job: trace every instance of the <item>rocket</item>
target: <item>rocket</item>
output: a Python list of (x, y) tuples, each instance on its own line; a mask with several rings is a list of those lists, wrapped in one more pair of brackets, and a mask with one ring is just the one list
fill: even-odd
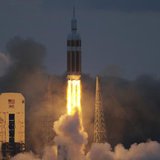
[(73, 80), (76, 79), (76, 80), (80, 79), (81, 75), (81, 40), (80, 36), (77, 31), (77, 20), (75, 16), (75, 8), (73, 8), (73, 17), (71, 21), (71, 32), (68, 36), (67, 41), (67, 77), (69, 80)]

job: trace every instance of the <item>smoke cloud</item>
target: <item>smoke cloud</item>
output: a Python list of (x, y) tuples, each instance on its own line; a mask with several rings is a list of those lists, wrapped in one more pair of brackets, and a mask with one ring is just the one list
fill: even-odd
[(112, 149), (110, 145), (106, 143), (107, 144), (93, 144), (90, 151), (87, 155), (87, 160), (98, 160), (96, 159), (103, 160), (159, 160), (160, 158), (160, 145), (158, 142), (154, 141), (149, 141), (149, 142), (137, 144), (133, 144), (129, 149), (126, 149), (120, 144), (115, 147), (114, 151), (112, 151)]
[(10, 160), (41, 160), (37, 157), (31, 152), (32, 153), (22, 153), (17, 155)]
[[(84, 152), (83, 147), (87, 142), (87, 134), (84, 132), (79, 132), (79, 118), (75, 115), (71, 117), (64, 115), (57, 121), (55, 123), (54, 127), (55, 131), (52, 130), (54, 121), (58, 119), (58, 117), (66, 112), (65, 104), (66, 88), (66, 84), (65, 75), (60, 76), (50, 75), (46, 72), (44, 65), (44, 61), (46, 53), (45, 47), (31, 39), (24, 39), (16, 37), (11, 40), (7, 45), (5, 53), (8, 53), (9, 61), (4, 59), (7, 58), (2, 54), (0, 59), (7, 64), (9, 64), (8, 67), (0, 78), (0, 88), (1, 92), (20, 92), (25, 96), (26, 102), (26, 143), (27, 151), (32, 151), (34, 152), (17, 155), (19, 159), (23, 159), (25, 155), (31, 159), (50, 159), (57, 156), (50, 150), (55, 142), (58, 145), (64, 145), (69, 146), (68, 148), (70, 156), (80, 155), (80, 157), (84, 158)], [(103, 103), (107, 133), (108, 144), (93, 144), (89, 151), (93, 137), (94, 108), (95, 86), (95, 79), (87, 75), (82, 75), (82, 102), (83, 122), (85, 130), (88, 134), (88, 140), (89, 144), (87, 148), (88, 153), (86, 158), (92, 160), (96, 151), (99, 150), (101, 156), (106, 158), (115, 160), (117, 158), (125, 160), (132, 159), (150, 160), (158, 158), (160, 135), (160, 121), (159, 117), (160, 111), (160, 80), (151, 76), (141, 76), (134, 80), (123, 79), (120, 77), (102, 77), (102, 87)], [(44, 153), (45, 146), (49, 146)], [(149, 138), (153, 141), (146, 142)], [(49, 153), (53, 153), (53, 155), (49, 155)], [(38, 157), (34, 155), (39, 155)], [(140, 157), (135, 157), (136, 155)]]
[[(38, 43), (31, 39), (23, 39), (19, 37), (15, 37), (8, 42), (6, 46), (6, 52), (10, 58), (11, 63), (3, 75), (0, 79), (0, 92), (19, 92), (23, 94), (26, 100), (26, 149), (43, 155), (43, 150), (45, 146), (53, 144), (54, 135), (52, 130), (53, 122), (57, 119), (59, 115), (64, 113), (64, 108), (58, 107), (56, 106), (64, 106), (65, 100), (64, 96), (65, 92), (64, 88), (65, 84), (62, 77), (54, 76), (50, 76), (45, 70), (44, 64), (44, 60), (46, 55), (46, 50), (43, 45)], [(8, 63), (8, 58), (3, 54), (0, 55), (1, 59), (7, 63)]]
[(84, 148), (87, 143), (87, 137), (88, 137), (87, 133), (83, 131), (78, 113), (76, 113), (72, 116), (66, 115), (61, 116), (59, 120), (54, 123), (54, 129), (57, 134), (56, 138), (55, 136), (55, 141), (56, 145), (63, 149), (66, 149), (66, 152), (61, 152), (62, 155), (61, 156), (65, 157), (68, 159), (73, 160), (77, 159), (78, 160), (82, 160), (85, 158), (84, 155)]
[[(107, 139), (109, 143), (110, 143), (112, 147), (120, 143), (124, 144), (125, 147), (129, 148), (130, 145), (136, 142), (138, 143), (145, 142), (149, 139), (154, 140), (160, 142), (160, 131), (159, 127), (160, 123), (159, 116), (160, 112), (159, 107), (160, 103), (159, 98), (160, 100), (160, 80), (151, 76), (147, 75), (143, 75), (138, 77), (134, 80), (128, 80), (123, 78), (117, 77), (105, 76), (101, 76), (103, 105), (105, 117), (105, 121), (107, 132)], [(87, 75), (83, 75), (83, 85), (82, 104), (85, 129), (89, 135), (89, 144), (92, 142), (93, 138), (94, 109), (95, 101), (94, 102), (95, 92), (95, 79), (94, 79)]]
[[(80, 120), (78, 114), (76, 114), (72, 116), (66, 115), (62, 115), (59, 119), (58, 121), (54, 122), (54, 129), (57, 135), (55, 138), (55, 142), (58, 149), (58, 155), (55, 154), (56, 152), (50, 148), (46, 148), (45, 152), (41, 159), (44, 160), (51, 160), (64, 159), (61, 157), (72, 160), (78, 159), (79, 160), (98, 160), (96, 159), (103, 160), (159, 160), (160, 156), (160, 143), (159, 143), (155, 141), (149, 141), (145, 143), (135, 144), (131, 145), (130, 149), (126, 149), (122, 144), (115, 145), (114, 151), (109, 143), (100, 144), (96, 143), (93, 143), (89, 152), (85, 155), (84, 148), (87, 142), (87, 134), (83, 131), (81, 129)], [(25, 159), (42, 160), (37, 156), (36, 156), (32, 153), (21, 153), (11, 159), (14, 160), (27, 160)]]
[(124, 144), (127, 147), (136, 142), (141, 143), (139, 142), (144, 142), (150, 139), (160, 141), (160, 130), (158, 126), (160, 125), (159, 114), (160, 112), (159, 107), (160, 103), (159, 99), (160, 87), (160, 80), (154, 78), (150, 76), (144, 76), (146, 75), (140, 77), (135, 80), (130, 81), (125, 79), (119, 78), (104, 77), (102, 80), (103, 98), (103, 102), (105, 114), (105, 118), (107, 131), (108, 141), (113, 145), (120, 143)]

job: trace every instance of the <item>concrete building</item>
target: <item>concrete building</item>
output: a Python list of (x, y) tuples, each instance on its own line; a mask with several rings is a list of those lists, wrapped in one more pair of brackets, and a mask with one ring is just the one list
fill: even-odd
[(16, 154), (25, 150), (25, 100), (22, 94), (18, 93), (3, 93), (1, 94), (0, 95), (0, 139), (2, 155), (4, 160), (9, 159)]

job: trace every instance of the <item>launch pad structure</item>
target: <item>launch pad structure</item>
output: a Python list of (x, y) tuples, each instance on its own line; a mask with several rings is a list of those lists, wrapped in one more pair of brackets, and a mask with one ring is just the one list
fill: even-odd
[(107, 139), (106, 130), (104, 116), (104, 114), (102, 100), (102, 93), (100, 81), (100, 77), (98, 75), (96, 78), (96, 87), (95, 102), (95, 112), (94, 119), (95, 117), (94, 122), (94, 141), (92, 142), (97, 143), (105, 143)]

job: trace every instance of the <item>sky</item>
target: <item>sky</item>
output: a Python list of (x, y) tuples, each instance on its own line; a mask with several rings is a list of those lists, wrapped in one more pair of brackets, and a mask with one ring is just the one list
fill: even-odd
[(122, 76), (131, 79), (133, 79), (142, 74), (149, 74), (155, 77), (160, 77), (160, 65), (159, 61), (160, 57), (160, 44), (159, 46), (160, 38), (160, 0), (78, 0), (22, 0), (0, 0), (0, 53), (6, 53), (5, 45), (8, 41), (15, 36), (19, 36), (25, 39), (27, 38), (31, 38), (44, 45), (47, 50), (47, 55), (45, 61), (45, 66), (49, 73), (54, 74), (63, 74), (66, 70), (66, 52), (67, 48), (66, 44), (67, 36), (70, 32), (70, 21), (72, 17), (72, 9), (75, 4), (76, 8), (76, 14), (78, 22), (78, 31), (81, 35), (82, 41), (82, 71), (93, 76), (97, 74)]

